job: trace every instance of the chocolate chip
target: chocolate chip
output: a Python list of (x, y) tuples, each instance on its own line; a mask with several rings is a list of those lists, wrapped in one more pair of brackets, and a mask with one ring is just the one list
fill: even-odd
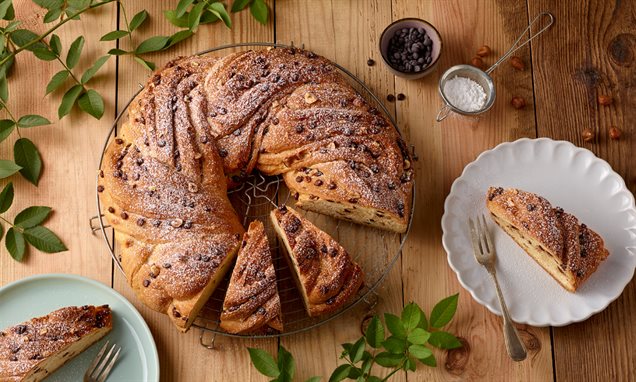
[(399, 93), (397, 96), (397, 100), (401, 101), (405, 99), (406, 97), (403, 93)]
[(101, 193), (102, 192), (104, 191), (104, 186), (102, 185), (98, 185), (97, 190), (97, 191)]
[(397, 187), (396, 186), (393, 182), (389, 182), (388, 185), (387, 184), (389, 190), (393, 190)]
[(279, 123), (279, 119), (275, 117), (272, 118), (272, 123), (273, 125), (277, 125)]
[(526, 208), (527, 208), (527, 211), (532, 211), (536, 209), (535, 205), (533, 204), (528, 204)]
[(209, 262), (211, 258), (209, 255), (203, 255), (201, 259), (204, 262)]
[(9, 360), (14, 362), (18, 360), (17, 356), (14, 355), (10, 357)]
[(191, 221), (187, 221), (183, 224), (183, 228), (186, 229), (190, 229), (192, 227), (192, 223)]
[(219, 155), (222, 159), (223, 158), (227, 157), (228, 153), (227, 150), (223, 149), (219, 149)]
[(138, 226), (142, 227), (145, 223), (145, 219), (143, 218), (138, 218), (136, 222)]
[(303, 181), (304, 177), (299, 175), (300, 176), (298, 176), (295, 178), (296, 182), (301, 183)]
[(277, 209), (283, 214), (285, 214), (288, 210), (286, 206), (286, 204), (285, 206), (284, 204)]
[(319, 179), (317, 180), (313, 183), (317, 186), (321, 186), (323, 183), (323, 181)]
[(357, 168), (357, 165), (355, 161), (351, 160), (349, 162), (349, 167), (354, 170)]
[(179, 318), (181, 317), (181, 315), (179, 311), (174, 307), (173, 308), (172, 312), (174, 317)]
[(329, 190), (333, 190), (337, 188), (337, 185), (333, 182), (332, 182), (328, 184), (327, 187)]
[(212, 117), (213, 118), (217, 116), (217, 113), (215, 111), (211, 111), (208, 113), (209, 117)]
[(291, 79), (293, 82), (297, 82), (299, 79), (299, 75), (297, 73), (293, 73), (291, 77)]
[(299, 230), (301, 226), (301, 222), (297, 217), (292, 215), (290, 218), (288, 223), (284, 230), (287, 232), (294, 233), (298, 231)]
[(122, 176), (122, 172), (121, 170), (117, 170), (113, 172), (113, 176), (116, 177), (120, 177)]
[(163, 140), (159, 140), (157, 144), (160, 147), (164, 147), (166, 145), (166, 141), (162, 139)]
[(295, 131), (298, 133), (302, 133), (304, 130), (303, 126), (299, 124), (295, 126)]
[(240, 128), (235, 130), (234, 129), (233, 134), (235, 136), (239, 136), (241, 134), (241, 130)]
[(325, 254), (329, 251), (328, 250), (327, 246), (323, 244), (321, 247), (321, 252)]
[(349, 202), (353, 204), (357, 203), (358, 202), (358, 198), (351, 198), (347, 200), (349, 201)]
[(159, 220), (154, 220), (156, 221), (152, 221), (154, 222), (152, 223), (154, 227), (159, 227), (161, 225), (161, 221)]
[(14, 333), (20, 334), (20, 335), (25, 333), (27, 330), (27, 329), (26, 325), (17, 325), (14, 330), (16, 332)]
[(228, 114), (227, 113), (227, 109), (223, 107), (221, 107), (218, 109), (218, 113), (222, 115)]
[(171, 263), (167, 263), (167, 262), (163, 264), (163, 268), (167, 269), (171, 268), (172, 264), (171, 266)]
[(115, 140), (116, 144), (120, 144), (119, 145), (123, 144), (123, 139), (119, 138), (116, 138)]
[(111, 206), (112, 207), (108, 207), (108, 212), (110, 213), (114, 213), (115, 211), (115, 209)]
[(261, 315), (265, 315), (266, 313), (266, 309), (262, 306), (258, 308), (256, 312)]
[(395, 96), (392, 94), (388, 94), (386, 98), (388, 100), (386, 101), (393, 102), (395, 101)]
[(369, 66), (373, 66), (375, 63), (376, 62), (372, 59), (370, 57), (367, 61), (367, 65)]
[(331, 255), (329, 256), (333, 258), (337, 257), (338, 253), (338, 249), (334, 247), (335, 248), (331, 248), (329, 254)]
[(128, 215), (126, 212), (121, 212), (120, 216), (123, 220), (127, 220), (129, 216)]
[(327, 301), (326, 299), (326, 304), (328, 305), (332, 305), (335, 301), (335, 297), (333, 297), (329, 298)]
[(377, 164), (372, 164), (371, 163), (370, 168), (373, 173), (377, 173), (379, 172), (379, 168)]

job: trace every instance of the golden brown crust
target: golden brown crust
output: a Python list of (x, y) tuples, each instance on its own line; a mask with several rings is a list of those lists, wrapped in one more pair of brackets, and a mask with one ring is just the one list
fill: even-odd
[[(329, 61), (311, 52), (292, 48), (239, 52), (221, 58), (195, 57), (177, 58), (155, 73), (129, 107), (129, 117), (107, 149), (98, 188), (105, 217), (117, 232), (123, 266), (129, 281), (144, 303), (169, 315), (180, 329), (186, 330), (224, 272), (230, 265), (244, 231), (226, 196), (226, 189), (237, 185), (255, 168), (266, 174), (281, 174), (303, 208), (383, 229), (404, 233), (407, 227), (413, 189), (411, 161), (406, 146), (389, 121), (357, 94)], [(321, 171), (337, 185), (337, 189), (315, 180), (301, 185), (294, 180), (308, 168)], [(198, 271), (191, 280), (171, 280)], [(161, 264), (167, 261), (178, 265), (165, 271)], [(215, 259), (203, 265), (197, 258)]]
[(289, 207), (283, 206), (272, 211), (270, 216), (278, 234), (285, 243), (295, 276), (309, 315), (314, 316), (332, 312), (344, 306), (358, 291), (362, 287), (364, 275), (359, 265), (354, 262), (344, 248), (327, 234)]
[[(524, 237), (540, 244), (536, 250), (548, 253), (557, 262), (558, 271), (566, 277), (557, 277), (549, 271), (553, 277), (562, 284), (564, 288), (574, 291), (595, 272), (599, 265), (609, 254), (601, 237), (572, 215), (565, 212), (559, 207), (555, 208), (544, 198), (532, 193), (512, 188), (490, 187), (487, 193), (487, 207), (499, 225), (509, 225), (507, 232), (512, 228), (515, 241), (520, 242), (514, 235), (517, 231), (522, 239)], [(544, 264), (533, 255), (534, 250), (529, 248), (525, 243), (520, 243), (525, 250), (540, 264), (545, 268)]]
[(259, 221), (253, 221), (244, 235), (242, 243), (224, 300), (220, 326), (225, 330), (231, 333), (251, 333), (260, 332), (269, 333), (273, 331), (283, 332), (281, 306), (276, 283), (276, 276), (267, 238), (263, 224)]
[[(55, 355), (62, 357), (59, 353), (63, 351), (73, 344), (90, 335), (94, 337), (92, 344), (112, 329), (112, 318), (111, 311), (108, 305), (100, 306), (65, 307), (57, 310), (45, 316), (32, 319), (0, 331), (0, 381), (20, 381), (28, 375), (39, 374), (39, 369), (46, 359)], [(98, 335), (94, 335), (98, 332), (103, 332)]]

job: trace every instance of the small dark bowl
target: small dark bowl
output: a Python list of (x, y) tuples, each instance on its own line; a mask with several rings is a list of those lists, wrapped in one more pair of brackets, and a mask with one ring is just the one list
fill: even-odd
[[(432, 72), (438, 61), (442, 50), (442, 40), (440, 34), (434, 26), (428, 22), (417, 18), (406, 18), (397, 20), (385, 28), (380, 37), (379, 44), (380, 53), (384, 62), (392, 73), (397, 76), (408, 79), (416, 79), (421, 78)], [(403, 72), (392, 66), (389, 60), (388, 52), (390, 41), (395, 32), (403, 28), (423, 28), (426, 32), (432, 42), (431, 63), (419, 72)]]

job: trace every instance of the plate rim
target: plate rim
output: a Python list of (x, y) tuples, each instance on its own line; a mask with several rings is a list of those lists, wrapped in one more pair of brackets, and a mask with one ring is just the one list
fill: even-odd
[[(566, 146), (575, 153), (580, 152), (592, 155), (593, 159), (608, 169), (609, 173), (617, 178), (619, 185), (618, 193), (627, 194), (629, 205), (624, 211), (630, 210), (636, 215), (636, 205), (634, 195), (628, 188), (622, 176), (615, 171), (607, 161), (599, 157), (590, 150), (585, 148), (574, 145), (572, 142), (563, 140), (556, 140), (546, 137), (531, 138), (525, 137), (512, 141), (502, 142), (491, 148), (483, 151), (473, 160), (465, 166), (461, 173), (453, 182), (444, 203), (444, 212), (440, 223), (442, 231), (442, 245), (446, 253), (447, 263), (454, 273), (461, 286), (468, 291), (474, 300), (486, 308), (492, 313), (501, 317), (501, 312), (496, 311), (485, 301), (477, 296), (475, 291), (467, 285), (460, 275), (460, 271), (452, 264), (448, 241), (449, 239), (449, 234), (444, 228), (448, 225), (447, 222), (450, 217), (450, 197), (457, 188), (460, 181), (476, 164), (483, 157), (508, 146), (512, 146), (530, 142), (530, 144), (545, 143), (556, 145), (562, 145)], [(536, 322), (528, 319), (516, 322), (538, 327), (560, 327), (587, 320), (592, 316), (603, 311), (623, 294), (624, 290), (634, 278), (636, 270), (636, 265), (632, 269), (629, 279), (622, 288), (619, 293), (607, 299), (607, 303), (596, 309), (591, 308), (587, 314), (579, 317), (570, 317), (562, 322), (548, 319), (550, 321), (544, 322)], [(636, 254), (628, 251), (634, 259)], [(636, 263), (636, 258), (631, 261)]]
[(30, 276), (14, 281), (0, 287), (0, 296), (8, 290), (15, 287), (20, 287), (21, 285), (40, 280), (55, 279), (63, 279), (83, 282), (102, 290), (111, 295), (123, 303), (132, 312), (134, 317), (138, 319), (151, 342), (152, 346), (152, 358), (154, 359), (156, 367), (156, 382), (160, 382), (160, 365), (156, 343), (149, 327), (145, 320), (138, 310), (126, 298), (113, 288), (93, 279), (88, 278), (84, 276), (75, 274), (55, 273), (45, 273)]

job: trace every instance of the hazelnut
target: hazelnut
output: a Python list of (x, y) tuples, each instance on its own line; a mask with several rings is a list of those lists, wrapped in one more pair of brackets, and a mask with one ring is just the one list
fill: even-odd
[(520, 71), (521, 71), (525, 70), (525, 64), (521, 58), (517, 56), (512, 56), (510, 59), (510, 63), (512, 66), (514, 68)]
[(526, 102), (524, 98), (517, 96), (513, 96), (512, 101), (511, 99), (511, 104), (514, 108), (519, 109), (523, 108), (526, 106)]
[(189, 192), (194, 193), (198, 192), (198, 187), (195, 183), (189, 182), (188, 184), (188, 188)]
[(598, 102), (600, 105), (607, 106), (612, 104), (613, 102), (613, 97), (610, 95), (604, 95), (604, 94), (598, 96)]
[(486, 45), (483, 45), (482, 47), (478, 49), (476, 53), (478, 55), (476, 56), (484, 57), (490, 55), (492, 51), (490, 47)]
[(477, 56), (471, 60), (471, 65), (483, 70), (484, 66), (484, 64), (481, 58)]
[(582, 137), (585, 142), (590, 142), (594, 141), (595, 138), (595, 134), (593, 130), (589, 128), (585, 128), (582, 133)]
[(316, 102), (317, 100), (317, 99), (312, 93), (308, 92), (304, 94), (304, 99), (307, 104), (312, 104)]
[(618, 128), (614, 126), (609, 129), (609, 135), (610, 139), (615, 140), (621, 139), (620, 138), (622, 134), (622, 131)]
[(174, 228), (178, 228), (182, 226), (183, 224), (183, 220), (178, 218), (176, 218), (170, 222), (170, 225)]

